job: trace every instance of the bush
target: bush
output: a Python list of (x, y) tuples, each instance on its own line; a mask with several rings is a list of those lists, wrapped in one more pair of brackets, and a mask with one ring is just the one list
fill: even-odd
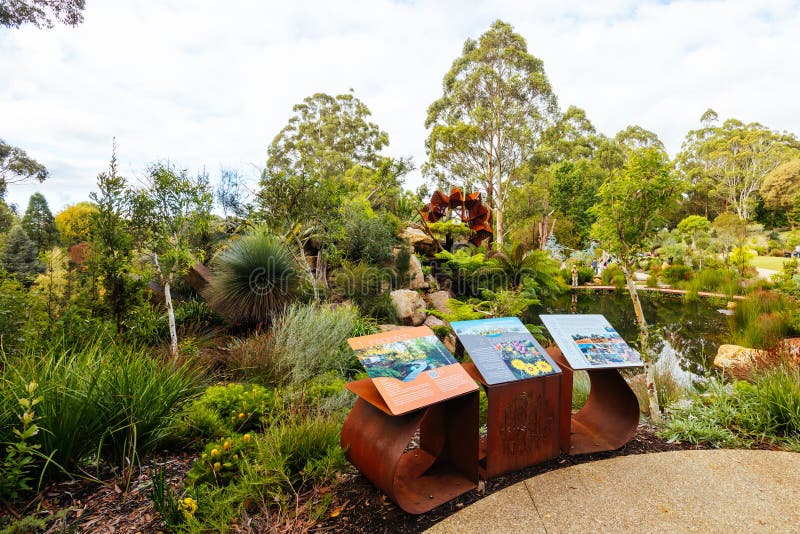
[(315, 305), (292, 305), (276, 320), (271, 334), (261, 334), (235, 343), (231, 348), (232, 360), (238, 364), (245, 375), (266, 385), (275, 386), (301, 383), (320, 373), (335, 372), (340, 376), (350, 376), (360, 367), (352, 351), (346, 343), (347, 338), (374, 332), (374, 325), (361, 317), (355, 307), (345, 305), (334, 308)]
[(213, 276), (205, 291), (210, 307), (234, 323), (251, 326), (268, 324), (288, 304), (302, 295), (304, 288), (304, 272), (284, 242), (279, 238), (262, 231), (256, 232), (235, 240), (213, 260), (211, 267)]
[(252, 435), (247, 433), (243, 435), (234, 435), (207, 444), (199, 458), (195, 460), (190, 470), (187, 474), (186, 481), (188, 485), (192, 486), (203, 483), (214, 484), (219, 486), (229, 484), (240, 475), (242, 462), (247, 454), (256, 447)]
[(689, 299), (697, 297), (698, 292), (710, 292), (721, 293), (729, 297), (742, 293), (742, 289), (739, 283), (739, 277), (737, 273), (728, 269), (724, 269), (704, 268), (696, 273), (688, 282), (685, 282), (679, 285), (688, 291), (688, 295)]
[(731, 320), (733, 343), (751, 348), (768, 349), (774, 347), (788, 334), (797, 332), (797, 320), (798, 308), (796, 303), (783, 295), (772, 291), (755, 291), (746, 299), (738, 302)]
[(29, 340), (36, 340), (46, 328), (48, 319), (43, 304), (39, 298), (28, 293), (22, 283), (0, 269), (0, 346), (6, 354), (20, 353)]
[[(595, 274), (591, 267), (583, 265), (579, 265), (578, 272), (578, 285), (584, 285), (593, 281)], [(565, 268), (559, 270), (559, 275), (565, 284), (571, 285), (572, 279), (571, 268)]]
[[(42, 455), (68, 470), (78, 469), (84, 460), (92, 461), (105, 460), (121, 466), (138, 461), (141, 455), (152, 450), (167, 433), (173, 415), (184, 402), (199, 392), (204, 377), (189, 365), (175, 366), (158, 361), (144, 351), (117, 344), (107, 339), (89, 340), (81, 349), (65, 349), (56, 343), (41, 351), (31, 350), (22, 357), (2, 360), (2, 382), (15, 390), (32, 380), (39, 384), (38, 425), (46, 430), (38, 435)], [(5, 425), (0, 428), (0, 441), (9, 442)], [(9, 401), (6, 394), (0, 399), (4, 404)], [(5, 412), (10, 408), (5, 404), (0, 412)]]
[(673, 264), (665, 268), (662, 272), (662, 277), (667, 284), (674, 285), (680, 282), (683, 282), (691, 280), (694, 274), (693, 269), (689, 266), (685, 265)]
[(748, 447), (758, 442), (797, 450), (798, 446), (797, 436), (800, 431), (800, 370), (796, 367), (780, 366), (772, 369), (755, 371), (752, 383), (740, 381), (728, 386), (717, 380), (712, 382), (706, 395), (696, 398), (689, 408), (676, 410), (662, 432), (662, 436), (670, 440), (679, 440), (697, 444), (708, 444), (714, 446), (741, 446)]
[(232, 383), (224, 386), (211, 386), (199, 397), (187, 406), (178, 419), (175, 434), (189, 441), (200, 438), (206, 439), (211, 438), (216, 439), (235, 432), (244, 432), (261, 429), (274, 407), (275, 397), (272, 391), (255, 384)]
[(346, 258), (352, 262), (364, 262), (377, 265), (385, 263), (392, 258), (392, 251), (397, 242), (395, 226), (384, 216), (372, 216), (365, 214), (361, 214), (350, 219), (345, 226), (345, 239), (342, 245)]
[(625, 275), (621, 268), (617, 265), (611, 265), (601, 272), (601, 280), (604, 285), (612, 285), (619, 289), (624, 287), (626, 283)]
[(394, 283), (395, 275), (389, 269), (364, 263), (352, 264), (347, 262), (333, 275), (333, 287), (339, 297), (349, 299), (358, 306), (366, 315), (374, 318), (378, 321), (392, 323), (397, 322), (397, 315), (388, 293)]

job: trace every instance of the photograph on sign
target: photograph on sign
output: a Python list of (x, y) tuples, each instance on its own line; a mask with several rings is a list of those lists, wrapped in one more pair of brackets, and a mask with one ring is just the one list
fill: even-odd
[(451, 326), (485, 381), (490, 385), (559, 373), (560, 370), (519, 319), (515, 317), (499, 318), (452, 322)]
[(576, 315), (540, 315), (541, 320), (571, 366), (575, 369), (614, 368), (637, 367), (644, 365), (638, 352), (629, 346), (612, 325), (601, 315)]
[(477, 385), (428, 327), (421, 326), (348, 339), (348, 342), (393, 414), (398, 415), (454, 397), (477, 390)]

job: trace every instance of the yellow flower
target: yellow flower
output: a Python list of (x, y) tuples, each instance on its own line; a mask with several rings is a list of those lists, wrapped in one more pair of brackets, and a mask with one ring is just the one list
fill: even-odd
[(246, 444), (250, 442), (251, 437), (249, 433), (243, 436), (243, 440)]
[(540, 361), (535, 365), (543, 372), (548, 372), (552, 371), (552, 367), (548, 362), (544, 361)]
[(243, 419), (245, 416), (245, 414), (241, 412), (238, 414), (238, 418), (241, 419)]
[(218, 449), (214, 448), (211, 452), (211, 456), (212, 458), (217, 456), (219, 453)]
[(220, 462), (215, 462), (213, 465), (213, 467), (214, 471), (218, 471), (220, 470), (222, 466)]
[(193, 516), (196, 512), (198, 508), (197, 501), (190, 497), (186, 497), (180, 500), (178, 508), (187, 516)]

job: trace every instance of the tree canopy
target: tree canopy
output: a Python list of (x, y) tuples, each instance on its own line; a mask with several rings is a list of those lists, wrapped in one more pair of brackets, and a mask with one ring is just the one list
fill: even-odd
[(4, 197), (6, 190), (8, 184), (32, 180), (43, 182), (48, 176), (48, 172), (44, 165), (29, 157), (25, 151), (17, 147), (10, 145), (0, 138), (0, 200)]
[(426, 144), (428, 156), (426, 173), (444, 183), (481, 187), (494, 211), (495, 237), (502, 244), (505, 231), (503, 216), (510, 183), (518, 169), (533, 153), (537, 140), (552, 121), (557, 110), (556, 98), (545, 74), (543, 62), (528, 52), (526, 42), (509, 24), (498, 20), (477, 41), (468, 38), (461, 54), (444, 77), (443, 95), (429, 106), (425, 126), (431, 130)]
[(33, 240), (38, 250), (43, 251), (53, 246), (58, 240), (58, 231), (52, 214), (45, 198), (42, 194), (37, 192), (30, 197), (28, 206), (22, 220), (22, 225), (26, 232), (29, 238)]
[(83, 11), (85, 7), (85, 0), (2, 0), (0, 4), (0, 25), (9, 28), (18, 28), (25, 24), (31, 24), (39, 28), (52, 28), (57, 22), (70, 26), (76, 26), (83, 22)]

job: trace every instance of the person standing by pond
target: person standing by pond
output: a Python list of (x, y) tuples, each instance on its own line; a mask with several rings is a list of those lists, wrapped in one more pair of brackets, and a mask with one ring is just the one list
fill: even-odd
[(572, 287), (575, 288), (578, 286), (578, 269), (577, 264), (573, 264), (571, 272), (572, 276)]

